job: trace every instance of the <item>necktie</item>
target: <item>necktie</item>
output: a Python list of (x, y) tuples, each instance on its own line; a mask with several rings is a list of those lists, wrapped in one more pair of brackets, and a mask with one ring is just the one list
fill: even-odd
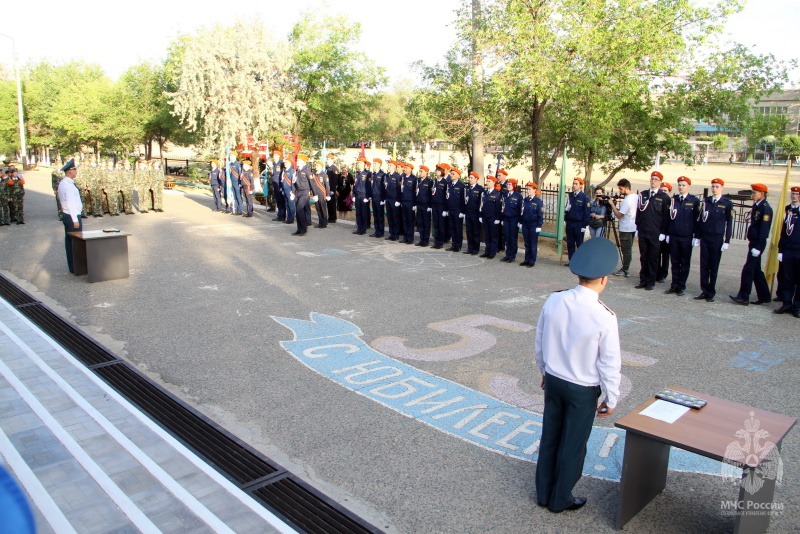
[(680, 198), (680, 202), (682, 203), (684, 199), (684, 196), (681, 195)]

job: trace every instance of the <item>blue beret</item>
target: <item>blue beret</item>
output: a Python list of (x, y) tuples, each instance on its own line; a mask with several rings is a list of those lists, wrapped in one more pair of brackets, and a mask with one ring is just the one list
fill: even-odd
[(61, 168), (61, 172), (66, 172), (73, 169), (77, 168), (74, 161), (74, 158), (72, 158)]
[(619, 259), (619, 253), (616, 246), (609, 239), (598, 237), (590, 239), (582, 244), (576, 251), (570, 261), (570, 270), (576, 275), (592, 279), (601, 278), (610, 274), (616, 269)]

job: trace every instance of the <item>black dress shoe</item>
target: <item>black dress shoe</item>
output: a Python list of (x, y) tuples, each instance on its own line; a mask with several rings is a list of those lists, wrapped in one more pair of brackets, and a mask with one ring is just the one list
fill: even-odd
[(304, 231), (297, 231), (291, 234), (292, 235), (301, 236), (306, 234), (308, 232)]
[(534, 267), (535, 264), (533, 263), (528, 263), (527, 267), (530, 268)]
[(753, 301), (750, 302), (750, 304), (757, 305), (759, 305), (771, 302), (771, 299), (769, 298), (765, 299), (760, 299)]
[(476, 254), (471, 251), (467, 250), (462, 252), (463, 254), (467, 254), (471, 255), (472, 254)]
[(777, 296), (772, 299), (773, 302), (781, 302), (782, 300), (782, 298)]
[(783, 314), (787, 313), (791, 311), (791, 307), (789, 306), (784, 305), (779, 308), (774, 310), (773, 309), (773, 313), (778, 314)]
[(469, 254), (474, 256), (479, 254), (478, 253), (476, 250), (475, 252), (472, 252)]
[(669, 289), (664, 291), (665, 294), (670, 294), (675, 293), (679, 290), (675, 289), (677, 288), (671, 287)]
[(427, 246), (422, 243), (423, 242), (419, 242), (414, 245), (416, 246), (421, 247), (423, 246)]
[(495, 255), (491, 255), (487, 256), (487, 259), (494, 259), (495, 257)]
[(526, 267), (530, 265), (528, 262), (522, 262), (518, 265), (523, 266), (525, 266)]
[(370, 234), (369, 237), (379, 237), (374, 233), (372, 234)]
[(648, 291), (650, 291), (654, 290), (654, 286), (647, 285), (644, 289)]
[(357, 235), (361, 233), (357, 230), (356, 230), (351, 233), (355, 235)]
[(443, 245), (435, 244), (436, 245), (432, 246), (432, 249), (442, 249), (443, 247)]
[(478, 256), (481, 258), (488, 258), (489, 255), (485, 253)]
[(700, 294), (692, 298), (695, 300), (706, 300), (708, 296), (707, 294), (703, 293)]
[(285, 220), (284, 223), (290, 225), (295, 224), (294, 221)]
[(714, 302), (716, 297), (708, 295), (706, 298), (706, 301), (709, 302)]
[(459, 247), (456, 247), (452, 248), (452, 251), (455, 252), (460, 252), (461, 250), (461, 248)]
[(746, 306), (750, 305), (749, 304), (749, 300), (747, 299), (740, 298), (737, 296), (729, 295), (730, 299), (735, 303), (739, 305)]
[(800, 318), (800, 310), (794, 310), (792, 313), (792, 315), (796, 318)]
[(663, 283), (665, 282), (665, 278), (659, 278), (655, 280), (657, 281), (655, 282), (659, 283)]
[(685, 295), (685, 290), (683, 289), (678, 289), (680, 290), (676, 290), (675, 294), (678, 296), (682, 296)]
[(273, 219), (272, 220), (272, 221), (279, 222), (283, 222), (286, 220), (282, 218), (275, 218)]
[(562, 510), (554, 510), (550, 509), (551, 512), (556, 513), (560, 513), (564, 511), (571, 511), (578, 510), (586, 504), (587, 500), (586, 498), (575, 498), (572, 505)]
[(643, 289), (648, 287), (646, 283), (642, 282), (641, 282), (635, 286), (633, 286), (637, 289)]
[(450, 247), (444, 250), (448, 251), (452, 251), (456, 250), (452, 247)]

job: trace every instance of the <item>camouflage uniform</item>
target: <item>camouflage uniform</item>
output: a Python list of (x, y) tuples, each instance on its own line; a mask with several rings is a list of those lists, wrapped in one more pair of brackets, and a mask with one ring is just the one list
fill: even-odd
[(109, 165), (105, 171), (105, 186), (104, 188), (108, 211), (111, 216), (115, 216), (119, 215), (120, 180), (119, 179), (120, 173), (109, 164)]
[(56, 199), (58, 219), (61, 220), (62, 210), (60, 202), (57, 191), (60, 180), (64, 177), (64, 173), (59, 170), (54, 170), (51, 174), (51, 178), (53, 191)]
[(104, 168), (98, 166), (93, 167), (91, 186), (90, 184), (92, 200), (92, 215), (95, 217), (103, 217), (103, 202), (105, 199), (105, 194), (104, 190), (106, 178)]
[(17, 175), (15, 178), (7, 180), (8, 192), (11, 200), (10, 203), (11, 219), (15, 220), (18, 224), (24, 224), (24, 213), (23, 208), (25, 191), (24, 188), (24, 179)]
[(9, 203), (10, 193), (7, 183), (8, 179), (3, 173), (0, 173), (0, 225), (10, 225), (10, 207)]
[(84, 164), (78, 167), (78, 172), (74, 180), (81, 194), (83, 206), (82, 218), (87, 218), (87, 208), (91, 206), (92, 202), (91, 187), (90, 188), (93, 168), (89, 165)]
[(153, 208), (152, 203), (152, 199), (150, 191), (150, 172), (145, 163), (139, 161), (135, 173), (135, 180), (138, 197), (138, 208), (141, 213), (146, 213)]
[(155, 168), (151, 170), (151, 188), (153, 192), (154, 211), (159, 212), (163, 212), (163, 195), (165, 178), (163, 170), (160, 169), (160, 165), (157, 164)]
[(133, 195), (135, 187), (134, 178), (134, 171), (130, 167), (128, 163), (121, 172), (121, 197), (122, 209), (127, 214), (133, 214)]

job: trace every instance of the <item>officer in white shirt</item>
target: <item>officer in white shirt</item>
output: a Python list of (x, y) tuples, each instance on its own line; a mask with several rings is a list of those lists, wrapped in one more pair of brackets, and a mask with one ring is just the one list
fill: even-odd
[(82, 226), (81, 215), (83, 208), (80, 193), (77, 186), (74, 181), (77, 171), (74, 159), (70, 159), (60, 170), (65, 173), (65, 177), (59, 182), (57, 193), (62, 209), (62, 221), (64, 225), (65, 233), (65, 245), (68, 267), (70, 272), (74, 273), (72, 242), (69, 232), (78, 232), (82, 231)]
[(637, 229), (635, 220), (638, 195), (631, 192), (631, 182), (624, 178), (618, 181), (617, 186), (620, 194), (625, 196), (618, 210), (614, 202), (610, 203), (615, 216), (619, 221), (620, 246), (623, 262), (622, 268), (613, 274), (617, 276), (621, 276), (630, 277), (630, 264), (632, 260), (632, 248)]
[[(577, 249), (570, 262), (570, 270), (579, 277), (579, 285), (573, 289), (553, 293), (545, 303), (538, 321), (535, 342), (535, 361), (542, 375), (542, 387), (545, 393), (543, 424), (536, 474), (537, 503), (555, 513), (567, 510), (577, 510), (586, 503), (586, 499), (573, 497), (572, 489), (581, 477), (587, 443), (595, 416), (603, 418), (613, 414), (619, 396), (621, 359), (618, 326), (615, 314), (599, 300), (599, 295), (606, 287), (609, 276), (617, 266), (618, 253), (615, 245), (605, 238), (594, 238)], [(597, 406), (601, 392), (605, 394), (605, 399)]]

